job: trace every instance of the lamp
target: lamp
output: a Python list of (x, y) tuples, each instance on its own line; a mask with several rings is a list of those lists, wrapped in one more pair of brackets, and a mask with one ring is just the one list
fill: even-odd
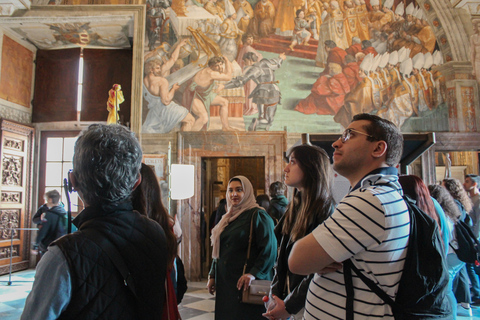
[(171, 177), (170, 175), (171, 183), (171, 200), (181, 200), (191, 198), (194, 194), (194, 165), (172, 164), (171, 167)]

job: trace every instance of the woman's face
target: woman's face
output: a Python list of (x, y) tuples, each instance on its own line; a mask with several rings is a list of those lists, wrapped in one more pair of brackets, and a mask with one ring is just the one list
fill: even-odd
[(227, 192), (233, 206), (240, 204), (243, 199), (245, 195), (245, 191), (243, 189), (241, 182), (237, 181), (233, 181), (229, 184)]
[(294, 154), (291, 154), (289, 158), (289, 162), (285, 168), (284, 167), (285, 177), (285, 183), (287, 186), (294, 187), (298, 189), (304, 188), (303, 187), (304, 174), (297, 161)]

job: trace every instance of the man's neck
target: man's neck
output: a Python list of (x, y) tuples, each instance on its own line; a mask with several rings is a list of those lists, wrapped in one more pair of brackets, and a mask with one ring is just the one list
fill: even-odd
[(386, 163), (383, 164), (379, 166), (371, 166), (368, 168), (366, 168), (363, 170), (358, 171), (354, 176), (346, 178), (349, 180), (349, 181), (352, 188), (353, 188), (366, 176), (371, 172), (376, 169), (384, 168), (389, 167)]
[(475, 187), (474, 187), (470, 190), (469, 191), (469, 197), (471, 198), (475, 196), (476, 195), (480, 194), (479, 190)]

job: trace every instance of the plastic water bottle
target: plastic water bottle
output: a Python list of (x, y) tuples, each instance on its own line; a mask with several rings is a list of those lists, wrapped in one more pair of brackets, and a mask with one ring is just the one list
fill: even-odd
[(271, 294), (268, 295), (270, 296), (264, 296), (262, 299), (263, 301), (267, 312), (274, 309), (276, 306), (276, 302), (274, 298), (273, 298)]

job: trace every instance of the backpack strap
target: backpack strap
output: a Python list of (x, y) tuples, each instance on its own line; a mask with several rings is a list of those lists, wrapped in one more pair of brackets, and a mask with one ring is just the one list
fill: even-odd
[(124, 284), (125, 284), (136, 298), (136, 294), (134, 282), (130, 272), (119, 252), (111, 241), (109, 241), (107, 237), (103, 236), (99, 232), (94, 229), (89, 229), (85, 230), (80, 230), (85, 236), (96, 244), (106, 253), (109, 258), (121, 275), (124, 280)]
[[(352, 275), (351, 271), (353, 270), (354, 272), (370, 289), (373, 292), (379, 297), (386, 303), (391, 306), (393, 312), (397, 311), (400, 307), (385, 291), (380, 288), (370, 279), (365, 276), (353, 263), (350, 258), (343, 262), (344, 270), (344, 274), (347, 293), (347, 320), (353, 320), (353, 306), (354, 296), (352, 279)], [(349, 318), (349, 307), (351, 310), (351, 318)], [(349, 290), (351, 292), (349, 295)]]

